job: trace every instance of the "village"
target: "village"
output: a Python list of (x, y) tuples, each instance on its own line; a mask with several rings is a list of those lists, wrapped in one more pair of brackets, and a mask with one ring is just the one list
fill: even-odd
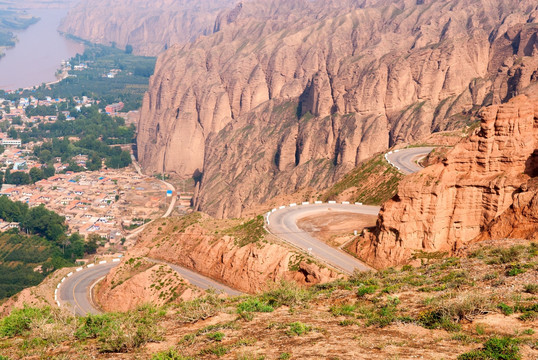
[[(104, 240), (108, 240), (106, 247), (110, 245), (122, 244), (129, 231), (158, 216), (165, 205), (166, 185), (156, 178), (138, 174), (131, 166), (125, 169), (78, 173), (59, 174), (47, 179), (41, 180), (32, 185), (5, 187), (0, 192), (0, 196), (8, 196), (11, 200), (23, 202), (31, 207), (43, 205), (65, 217), (71, 233), (77, 232), (82, 235), (97, 234)], [(10, 230), (15, 224), (0, 223), (0, 231)]]
[[(102, 240), (102, 244), (106, 249), (111, 247), (115, 250), (124, 243), (129, 232), (159, 216), (166, 207), (167, 185), (159, 179), (139, 173), (132, 165), (122, 169), (104, 169), (97, 171), (86, 171), (78, 172), (66, 171), (70, 164), (63, 162), (61, 158), (53, 158), (51, 162), (53, 169), (52, 174), (32, 184), (0, 184), (0, 196), (6, 196), (15, 201), (20, 201), (31, 207), (42, 205), (65, 217), (70, 233), (79, 233), (84, 236), (96, 233)], [(37, 123), (55, 123), (59, 116), (64, 116), (66, 121), (72, 120), (69, 111), (61, 111), (62, 106), (69, 99), (53, 99), (49, 97), (42, 99), (31, 97), (12, 101), (0, 98), (0, 112), (3, 126), (0, 130), (0, 171), (27, 174), (30, 178), (33, 171), (47, 169), (34, 154), (34, 147), (43, 145), (42, 141), (24, 143), (13, 135), (14, 131), (20, 131)], [(57, 115), (49, 115), (27, 116), (27, 109), (31, 106), (55, 107)], [(129, 114), (119, 112), (124, 108), (122, 102), (106, 106), (105, 113), (130, 119)], [(93, 99), (84, 96), (70, 100), (76, 102), (76, 110), (96, 104)], [(87, 170), (88, 156), (83, 154), (72, 157), (77, 166)], [(17, 223), (0, 222), (0, 233), (18, 227)], [(130, 151), (130, 146), (124, 146)]]

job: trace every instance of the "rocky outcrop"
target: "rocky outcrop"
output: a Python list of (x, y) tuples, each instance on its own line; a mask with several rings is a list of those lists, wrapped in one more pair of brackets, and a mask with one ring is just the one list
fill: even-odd
[(135, 53), (143, 55), (157, 55), (173, 44), (182, 44), (194, 40), (200, 36), (212, 33), (216, 16), (224, 9), (235, 5), (236, 0), (125, 0), (121, 1), (109, 0), (82, 0), (72, 9), (64, 20), (60, 28), (62, 32), (76, 36), (94, 43), (109, 45), (113, 44), (120, 48), (124, 48), (128, 44), (133, 46)]
[(169, 219), (168, 223), (159, 230), (156, 226), (151, 227), (144, 232), (143, 238), (131, 252), (132, 256), (143, 256), (176, 264), (195, 271), (243, 292), (250, 293), (256, 293), (267, 288), (272, 283), (277, 282), (283, 279), (307, 285), (311, 285), (330, 281), (339, 278), (339, 274), (306, 259), (301, 255), (281, 245), (272, 242), (262, 241), (252, 243), (242, 246), (231, 236), (220, 236), (205, 229), (196, 223), (184, 229), (179, 226), (177, 220)]
[(167, 265), (151, 263), (141, 258), (128, 258), (121, 265), (111, 270), (99, 285), (95, 295), (96, 300), (102, 310), (109, 312), (132, 310), (141, 305), (149, 304), (160, 306), (174, 301), (185, 300), (191, 300), (202, 293), (199, 289), (191, 285), (176, 272)]
[(483, 109), (480, 114), (481, 126), (479, 130), (448, 153), (443, 162), (424, 169), (401, 182), (396, 197), (383, 205), (375, 231), (365, 234), (364, 238), (354, 245), (354, 252), (371, 264), (377, 267), (399, 265), (408, 262), (416, 251), (454, 253), (457, 249), (481, 236), (482, 231), (486, 229), (489, 237), (530, 235), (537, 230), (535, 192), (527, 190), (538, 169), (538, 101), (531, 101), (523, 94), (502, 105), (496, 105)]
[(521, 188), (521, 192), (514, 194), (513, 203), (511, 207), (492, 222), (486, 228), (475, 241), (492, 240), (497, 240), (509, 238), (518, 239), (526, 239), (536, 241), (538, 240), (538, 186), (536, 178), (532, 185), (528, 187), (524, 184)]
[(172, 48), (160, 57), (142, 109), (138, 137), (139, 159), (147, 171), (174, 172), (181, 176), (202, 175), (195, 203), (198, 209), (219, 217), (239, 217), (246, 208), (280, 194), (290, 193), (304, 186), (323, 187), (332, 184), (361, 161), (399, 142), (419, 140), (433, 132), (459, 127), (469, 110), (513, 96), (534, 80), (537, 26), (527, 24), (538, 15), (536, 4), (530, 0), (514, 3), (508, 0), (439, 2), (393, 1), (246, 1), (242, 6), (221, 15), (215, 26), (218, 32), (193, 43)]

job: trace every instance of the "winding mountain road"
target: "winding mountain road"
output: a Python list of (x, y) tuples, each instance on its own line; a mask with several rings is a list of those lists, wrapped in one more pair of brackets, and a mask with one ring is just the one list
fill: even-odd
[(388, 162), (392, 165), (396, 167), (402, 172), (408, 175), (419, 171), (423, 168), (417, 164), (417, 161), (426, 156), (435, 148), (433, 147), (417, 147), (415, 148), (410, 148), (392, 151), (386, 154), (386, 158)]
[[(351, 274), (356, 270), (360, 271), (371, 270), (368, 266), (352, 256), (338, 249), (332, 247), (312, 236), (308, 233), (298, 228), (297, 223), (300, 219), (314, 215), (325, 214), (329, 215), (331, 211), (346, 212), (368, 215), (378, 215), (380, 208), (372, 206), (365, 206), (361, 204), (333, 204), (306, 204), (300, 205), (292, 204), (288, 207), (282, 207), (267, 213), (266, 222), (268, 231), (295, 247), (312, 255), (325, 263), (346, 273)], [(392, 151), (386, 154), (387, 161), (405, 174), (411, 174), (419, 171), (423, 168), (417, 164), (417, 160), (429, 154), (435, 148), (431, 147), (418, 147)]]
[[(369, 215), (378, 215), (379, 207), (371, 206), (344, 204), (337, 204), (333, 202), (328, 204), (306, 204), (298, 206), (282, 207), (267, 214), (267, 227), (270, 232), (285, 241), (326, 263), (346, 273), (351, 274), (356, 270), (360, 271), (371, 270), (368, 266), (341, 250), (334, 248), (315, 238), (306, 232), (298, 228), (297, 221), (308, 216), (335, 211)], [(91, 293), (94, 285), (110, 272), (118, 263), (101, 264), (81, 269), (65, 279), (58, 287), (58, 305), (68, 306), (76, 315), (99, 314), (100, 310), (93, 303)], [(387, 161), (404, 173), (409, 174), (419, 171), (421, 167), (415, 161), (427, 155), (434, 148), (412, 148), (386, 153)], [(192, 284), (204, 289), (215, 289), (229, 295), (239, 295), (242, 293), (192, 271), (173, 264), (167, 264)], [(170, 216), (175, 204), (174, 197), (163, 218)], [(144, 226), (128, 236), (133, 237), (142, 231), (146, 227)], [(139, 174), (141, 170), (136, 161), (132, 161)], [(175, 191), (172, 185), (163, 181), (169, 189)]]
[[(91, 293), (95, 284), (96, 284), (109, 273), (111, 269), (119, 265), (119, 261), (114, 263), (98, 264), (83, 269), (74, 273), (63, 281), (58, 290), (58, 300), (61, 305), (70, 309), (75, 315), (82, 316), (89, 314), (100, 314), (101, 312), (98, 307), (94, 304)], [(192, 284), (204, 290), (208, 290), (213, 289), (219, 292), (232, 296), (242, 295), (242, 293), (204, 276), (192, 271), (176, 265), (148, 259), (157, 264), (164, 264), (168, 265), (175, 271)]]
[[(145, 224), (144, 224), (128, 235), (126, 237), (127, 240), (131, 240), (143, 231), (143, 230), (157, 219), (155, 219)], [(170, 204), (166, 211), (161, 218), (166, 218), (170, 216), (173, 210), (177, 200), (177, 196), (173, 196)], [(142, 176), (144, 175), (139, 164), (137, 162), (133, 155), (131, 155), (133, 165), (138, 174)], [(173, 185), (163, 180), (160, 180), (165, 186), (175, 194), (176, 190)]]
[(315, 238), (308, 233), (298, 228), (297, 223), (299, 219), (309, 216), (321, 214), (329, 214), (334, 211), (370, 215), (378, 215), (380, 207), (371, 206), (339, 204), (310, 204), (298, 206), (287, 207), (268, 214), (267, 228), (272, 234), (319, 259), (327, 264), (351, 275), (355, 270), (362, 271), (367, 271), (372, 269), (354, 257), (338, 249), (334, 248)]
[[(88, 267), (74, 273), (70, 276), (65, 278), (65, 281), (60, 284), (57, 295), (58, 303), (68, 307), (75, 314), (79, 316), (84, 316), (88, 314), (97, 314), (102, 313), (93, 302), (91, 293), (94, 285), (109, 273), (111, 269), (119, 264), (117, 261), (112, 263), (99, 264)], [(214, 280), (177, 265), (166, 263), (175, 271), (192, 284), (204, 290), (213, 289), (232, 296), (243, 294)], [(170, 216), (174, 208), (177, 196), (173, 196), (170, 204), (165, 213), (161, 218), (166, 218)], [(128, 240), (132, 239), (142, 232), (148, 225), (155, 221), (155, 220), (141, 226), (132, 233), (127, 236)], [(141, 169), (133, 156), (133, 164), (137, 172), (142, 175)], [(175, 189), (173, 185), (161, 179), (168, 189), (175, 193)], [(163, 263), (155, 260), (150, 260), (156, 263)]]
[(93, 285), (109, 273), (112, 268), (118, 265), (118, 263), (108, 263), (106, 264), (101, 264), (88, 268), (87, 268), (75, 273), (64, 281), (59, 288), (58, 297), (61, 304), (68, 307), (73, 313), (79, 316), (83, 316), (89, 314), (99, 314), (100, 312), (93, 303), (90, 294)]

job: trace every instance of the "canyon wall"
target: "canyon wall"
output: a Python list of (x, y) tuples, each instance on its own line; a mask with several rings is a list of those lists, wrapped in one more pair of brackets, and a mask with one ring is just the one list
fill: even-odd
[(383, 267), (404, 264), (418, 251), (452, 253), (470, 242), (486, 238), (521, 237), (534, 237), (538, 229), (536, 213), (536, 188), (535, 184), (538, 167), (538, 100), (529, 100), (524, 94), (504, 104), (487, 107), (480, 112), (481, 124), (480, 129), (449, 152), (443, 162), (429, 167), (403, 180), (394, 199), (385, 203), (380, 213), (376, 229), (368, 233), (352, 247), (353, 251), (375, 267)]
[(82, 0), (71, 10), (60, 26), (60, 31), (70, 34), (91, 42), (107, 45), (113, 44), (122, 49), (128, 44), (132, 46), (135, 53), (143, 55), (157, 55), (173, 44), (182, 44), (193, 40), (200, 36), (212, 33), (215, 19), (222, 9), (235, 5), (236, 0), (124, 0), (120, 1), (112, 0)]
[(199, 179), (195, 207), (217, 217), (240, 217), (245, 209), (280, 194), (286, 194), (308, 186), (319, 188), (330, 185), (363, 160), (398, 143), (418, 140), (435, 131), (451, 129), (464, 125), (468, 112), (487, 104), (509, 99), (537, 79), (538, 73), (533, 61), (538, 55), (536, 42), (538, 10), (536, 2), (499, 0), (483, 1), (466, 0), (446, 2), (388, 1), (247, 1), (219, 16), (214, 27), (217, 32), (192, 43), (170, 49), (160, 57), (141, 111), (138, 139), (139, 160), (148, 172), (170, 172)]

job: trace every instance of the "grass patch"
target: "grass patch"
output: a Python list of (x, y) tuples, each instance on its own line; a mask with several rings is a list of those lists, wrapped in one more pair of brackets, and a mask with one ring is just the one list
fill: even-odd
[(149, 342), (162, 340), (163, 330), (157, 326), (157, 321), (162, 315), (155, 308), (148, 306), (143, 306), (134, 311), (123, 313), (109, 313), (101, 315), (89, 315), (81, 319), (81, 324), (75, 332), (75, 337), (80, 340), (93, 339), (97, 339), (99, 352), (126, 352), (139, 347)]
[[(334, 200), (341, 194), (347, 190), (354, 189), (353, 193), (347, 200), (354, 202), (361, 202), (367, 204), (378, 205), (390, 199), (396, 194), (398, 185), (403, 176), (400, 172), (385, 161), (384, 154), (380, 154), (363, 163), (349, 173), (340, 181), (327, 190), (321, 199), (323, 201)], [(380, 181), (372, 182), (368, 180), (374, 177)]]
[(169, 349), (169, 350), (161, 352), (154, 354), (151, 358), (151, 360), (195, 360), (193, 359), (195, 358), (191, 357), (184, 356), (173, 349)]
[(288, 329), (285, 333), (289, 336), (300, 336), (305, 335), (312, 331), (312, 326), (305, 324), (301, 322), (294, 322), (289, 324), (288, 325)]
[(229, 229), (224, 231), (226, 234), (234, 237), (235, 241), (235, 245), (242, 247), (252, 243), (257, 243), (264, 239), (267, 233), (264, 227), (264, 217), (261, 215), (253, 219), (242, 224)]
[(458, 356), (458, 360), (517, 360), (521, 359), (520, 350), (518, 344), (518, 340), (512, 338), (506, 337), (501, 338), (493, 337), (484, 344), (482, 349), (474, 350), (471, 351)]

